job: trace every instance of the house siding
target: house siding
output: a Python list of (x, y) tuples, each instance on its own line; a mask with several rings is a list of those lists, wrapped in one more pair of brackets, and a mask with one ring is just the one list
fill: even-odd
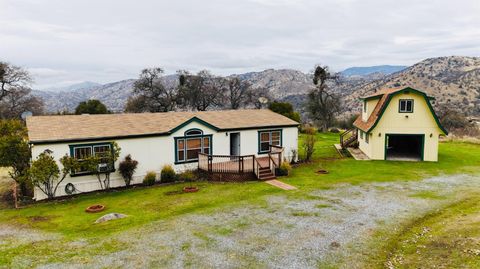
[[(115, 164), (115, 168), (118, 168), (118, 163), (125, 158), (126, 155), (131, 154), (132, 158), (138, 161), (139, 163), (133, 179), (132, 184), (140, 184), (148, 171), (155, 171), (158, 175), (158, 179), (162, 167), (165, 165), (172, 165), (177, 172), (194, 169), (197, 169), (198, 163), (196, 162), (180, 164), (175, 164), (175, 150), (174, 137), (184, 137), (185, 131), (194, 128), (201, 129), (205, 135), (212, 135), (212, 144), (213, 154), (218, 155), (230, 155), (230, 138), (227, 132), (218, 132), (207, 126), (197, 122), (192, 122), (180, 128), (170, 135), (166, 136), (136, 138), (120, 139), (115, 140), (121, 149), (121, 153), (119, 158)], [(57, 191), (57, 196), (62, 196), (67, 195), (65, 192), (65, 184), (72, 183), (80, 192), (91, 192), (99, 189), (99, 184), (96, 175), (85, 175), (72, 177), (68, 176), (60, 186)], [(257, 154), (258, 150), (258, 130), (270, 130), (266, 128), (261, 129), (255, 129), (232, 131), (232, 133), (239, 132), (241, 145), (241, 155)], [(32, 147), (32, 156), (35, 158), (47, 149), (51, 150), (53, 156), (57, 161), (66, 154), (70, 154), (70, 145), (79, 144), (86, 144), (84, 143), (61, 143), (34, 145)], [(284, 128), (273, 128), (282, 130), (282, 145), (285, 149), (285, 157), (290, 158), (292, 150), (297, 150), (298, 138), (298, 131), (297, 127), (288, 127)], [(124, 186), (124, 182), (118, 171), (111, 174), (111, 188)], [(38, 201), (47, 197), (37, 188), (34, 197)], [(99, 140), (90, 143), (111, 142), (111, 140)]]

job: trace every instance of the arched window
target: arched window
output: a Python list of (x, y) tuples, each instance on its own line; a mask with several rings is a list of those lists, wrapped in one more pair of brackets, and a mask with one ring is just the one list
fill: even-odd
[(176, 155), (175, 162), (176, 164), (181, 163), (198, 161), (198, 154), (201, 153), (207, 154), (211, 154), (212, 150), (212, 135), (205, 135), (201, 129), (194, 128), (188, 130), (184, 132), (184, 137), (175, 137), (175, 151)]
[(202, 135), (203, 135), (203, 131), (199, 129), (191, 129), (187, 130), (184, 134), (186, 136)]

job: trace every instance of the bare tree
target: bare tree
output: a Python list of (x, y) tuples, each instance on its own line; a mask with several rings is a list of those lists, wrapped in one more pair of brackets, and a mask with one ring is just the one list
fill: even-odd
[(172, 87), (166, 86), (162, 80), (164, 71), (160, 68), (156, 67), (143, 69), (140, 74), (139, 79), (135, 82), (133, 91), (134, 95), (133, 97), (129, 98), (126, 108), (126, 112), (166, 112), (174, 110), (176, 105), (176, 88)]
[(220, 79), (214, 76), (208, 70), (203, 70), (194, 75), (193, 75), (186, 71), (179, 71), (179, 102), (184, 108), (199, 111), (205, 111), (210, 108), (221, 104), (221, 83)]
[(308, 93), (307, 108), (310, 117), (318, 126), (322, 131), (326, 131), (334, 123), (335, 117), (341, 110), (340, 98), (336, 95), (330, 92), (327, 82), (332, 81), (336, 82), (336, 76), (330, 73), (327, 66), (316, 65), (313, 77), (313, 82), (316, 87)]
[(31, 77), (27, 71), (20, 67), (12, 65), (8, 63), (0, 61), (0, 100), (1, 100), (10, 93), (17, 91), (23, 88), (28, 88), (28, 86), (32, 81)]
[(241, 80), (237, 77), (228, 78), (223, 81), (223, 90), (224, 94), (225, 104), (228, 104), (229, 109), (238, 109), (242, 106), (246, 106), (249, 100), (249, 96), (251, 89), (251, 85), (249, 82)]
[(3, 99), (0, 103), (0, 118), (5, 119), (19, 119), (22, 113), (26, 111), (30, 111), (35, 115), (43, 114), (44, 110), (44, 104), (42, 98), (31, 95), (31, 90), (26, 87), (21, 87), (16, 90), (8, 93)]
[(267, 107), (269, 102), (273, 99), (269, 92), (268, 88), (262, 87), (254, 87), (256, 88), (251, 88), (247, 95), (247, 103), (252, 105), (257, 109), (261, 109)]

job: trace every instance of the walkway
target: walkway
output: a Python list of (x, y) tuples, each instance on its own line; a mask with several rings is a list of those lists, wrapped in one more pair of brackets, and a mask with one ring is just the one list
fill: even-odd
[(282, 182), (278, 180), (267, 180), (266, 183), (276, 187), (280, 188), (284, 190), (293, 190), (297, 189), (297, 188), (293, 186)]

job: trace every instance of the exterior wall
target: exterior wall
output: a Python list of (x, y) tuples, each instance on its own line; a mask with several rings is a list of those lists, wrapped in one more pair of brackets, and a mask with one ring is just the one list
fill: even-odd
[[(216, 155), (230, 155), (230, 138), (227, 132), (218, 132), (197, 122), (192, 122), (178, 130), (170, 136), (164, 136), (124, 139), (115, 140), (121, 149), (121, 153), (118, 160), (115, 164), (115, 168), (118, 168), (118, 163), (125, 158), (126, 155), (131, 154), (132, 158), (138, 161), (139, 163), (133, 179), (132, 184), (140, 184), (148, 171), (155, 171), (158, 175), (158, 179), (162, 167), (167, 164), (172, 165), (177, 172), (194, 169), (197, 169), (198, 163), (196, 162), (181, 164), (175, 164), (175, 148), (174, 137), (183, 137), (186, 130), (196, 128), (203, 130), (205, 135), (212, 135), (212, 152)], [(81, 176), (67, 177), (57, 190), (57, 196), (61, 196), (66, 195), (65, 191), (65, 184), (72, 183), (80, 192), (88, 192), (98, 190), (99, 186), (98, 180), (95, 175), (85, 175)], [(52, 155), (57, 161), (66, 154), (70, 155), (70, 145), (95, 143), (104, 142), (110, 142), (113, 140), (98, 140), (98, 141), (74, 143), (62, 143), (38, 145), (32, 146), (32, 155), (34, 160), (41, 153), (47, 149), (53, 151)], [(240, 132), (241, 148), (240, 155), (248, 155), (253, 154), (257, 155), (258, 151), (258, 129), (233, 131), (232, 132)], [(273, 129), (282, 129), (282, 144), (285, 149), (286, 157), (289, 158), (292, 149), (297, 150), (298, 140), (298, 129), (295, 127)], [(124, 186), (124, 181), (117, 171), (111, 174), (110, 179), (112, 188)], [(38, 201), (46, 198), (42, 191), (36, 188), (34, 198)], [(271, 130), (269, 129), (259, 129), (262, 130)], [(61, 167), (60, 163), (57, 164)]]
[[(358, 137), (359, 145), (359, 149), (363, 152), (368, 156), (371, 156), (372, 154), (372, 140), (371, 142), (372, 137), (370, 133), (368, 134), (364, 132), (363, 137), (363, 139), (359, 133), (363, 131), (359, 130), (358, 131)], [(370, 135), (369, 141), (367, 144), (366, 140), (366, 136), (369, 135)]]
[[(383, 115), (376, 127), (371, 132), (369, 147), (365, 145), (360, 148), (364, 153), (372, 159), (382, 160), (385, 159), (385, 134), (414, 134), (425, 135), (424, 156), (425, 161), (438, 161), (438, 146), (439, 136), (443, 134), (436, 122), (423, 96), (415, 93), (402, 93), (394, 96), (390, 102)], [(399, 113), (399, 99), (414, 99), (414, 108), (413, 113)]]
[(365, 101), (366, 103), (366, 112), (363, 108), (363, 103), (362, 106), (362, 119), (363, 121), (367, 121), (369, 117), (375, 108), (378, 102), (379, 102), (379, 98), (374, 98), (376, 99), (372, 99)]

